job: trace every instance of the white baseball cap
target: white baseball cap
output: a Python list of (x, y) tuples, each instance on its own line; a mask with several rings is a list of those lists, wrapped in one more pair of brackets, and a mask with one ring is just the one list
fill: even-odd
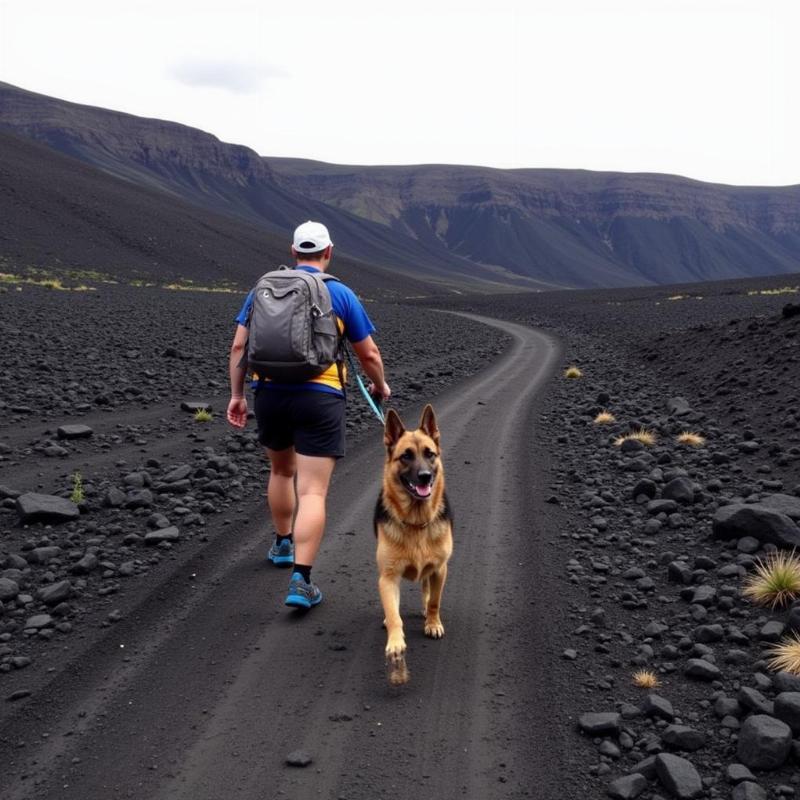
[(294, 249), (299, 253), (312, 253), (321, 251), (333, 244), (330, 238), (329, 232), (326, 226), (320, 223), (310, 220), (298, 226), (294, 232), (293, 243)]

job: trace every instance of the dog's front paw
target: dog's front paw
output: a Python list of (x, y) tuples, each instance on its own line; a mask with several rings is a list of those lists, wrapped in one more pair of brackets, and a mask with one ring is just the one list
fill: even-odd
[(424, 631), (425, 635), (431, 638), (438, 639), (442, 638), (444, 635), (444, 626), (439, 618), (427, 619), (425, 624)]
[(389, 636), (385, 650), (385, 653), (387, 660), (403, 656), (406, 650), (406, 645), (404, 637), (402, 633), (394, 634)]
[(390, 683), (394, 685), (402, 685), (408, 682), (410, 677), (405, 658), (406, 646), (404, 638), (401, 633), (399, 636), (390, 637), (385, 650), (388, 678)]

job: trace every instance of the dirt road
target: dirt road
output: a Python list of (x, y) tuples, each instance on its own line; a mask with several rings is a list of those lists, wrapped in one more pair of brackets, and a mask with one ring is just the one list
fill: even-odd
[[(377, 591), (371, 516), (379, 484), (383, 453), (378, 425), (373, 442), (353, 450), (336, 470), (326, 539), (314, 572), (326, 599), (304, 616), (281, 605), (289, 574), (265, 563), (265, 520), (259, 503), (248, 503), (241, 528), (218, 538), (178, 570), (82, 658), (55, 677), (1, 733), (6, 753), (24, 740), (23, 770), (0, 771), (0, 795), (8, 800), (23, 798), (162, 798), (196, 800), (238, 798), (556, 798), (569, 736), (553, 723), (559, 713), (553, 675), (558, 662), (553, 633), (566, 622), (552, 599), (555, 588), (546, 566), (552, 538), (534, 512), (534, 500), (542, 494), (532, 442), (536, 395), (557, 365), (557, 346), (542, 333), (511, 323), (484, 320), (514, 337), (506, 354), (470, 381), (436, 399), (449, 492), (456, 512), (455, 551), (442, 607), (446, 638), (436, 642), (423, 637), (417, 586), (405, 584), (403, 594), (411, 683), (399, 689), (388, 685), (383, 664), (384, 630)], [(300, 748), (314, 759), (305, 769), (286, 766), (285, 755)], [(416, 424), (418, 409), (405, 422)]]

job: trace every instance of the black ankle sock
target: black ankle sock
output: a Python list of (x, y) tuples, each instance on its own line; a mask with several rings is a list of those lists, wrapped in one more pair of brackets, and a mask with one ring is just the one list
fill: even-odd
[(305, 582), (308, 583), (310, 582), (310, 575), (312, 568), (312, 566), (303, 565), (299, 564), (294, 564), (293, 572), (301, 574)]
[(284, 540), (293, 541), (293, 534), (291, 533), (285, 536), (276, 533), (276, 539), (279, 546)]

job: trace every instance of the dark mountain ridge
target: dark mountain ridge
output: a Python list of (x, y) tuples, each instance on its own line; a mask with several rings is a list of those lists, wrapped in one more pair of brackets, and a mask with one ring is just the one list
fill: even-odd
[(511, 284), (523, 288), (610, 287), (702, 281), (788, 273), (800, 270), (800, 187), (739, 187), (705, 183), (675, 176), (547, 169), (501, 169), (439, 165), (388, 167), (343, 166), (297, 159), (263, 158), (244, 146), (225, 144), (212, 135), (183, 125), (70, 103), (0, 84), (0, 128), (37, 140), (118, 177), (284, 235), (300, 220), (314, 217), (328, 223), (340, 251), (428, 282), (481, 290)]
[[(290, 260), (288, 236), (267, 232), (252, 224), (193, 205), (184, 200), (110, 175), (36, 142), (0, 131), (0, 272), (25, 273), (32, 268), (55, 272), (100, 272), (123, 281), (140, 279), (162, 283), (190, 280), (201, 286), (229, 284), (248, 289), (260, 274)], [(337, 255), (333, 271), (360, 293), (373, 297), (395, 298), (434, 292), (436, 288), (377, 267), (358, 263)]]
[(612, 276), (643, 284), (722, 279), (798, 271), (800, 267), (800, 187), (739, 187), (705, 183), (677, 176), (546, 169), (501, 170), (483, 167), (454, 167), (443, 165), (371, 167), (334, 165), (296, 159), (267, 158), (268, 163), (288, 187), (423, 240), (437, 240), (450, 251), (481, 262), (495, 261), (510, 269), (550, 280), (590, 286), (587, 276), (597, 278), (596, 285), (620, 285)]
[(432, 282), (455, 284), (466, 281), (478, 289), (501, 288), (511, 283), (534, 286), (530, 280), (510, 274), (498, 277), (497, 270), (482, 268), (439, 247), (431, 249), (415, 239), (298, 193), (278, 182), (267, 163), (250, 148), (223, 143), (211, 134), (180, 124), (67, 102), (0, 83), (0, 129), (40, 142), (131, 183), (155, 189), (213, 211), (232, 216), (284, 236), (304, 219), (316, 218), (330, 226), (336, 246), (352, 257), (406, 272), (410, 277)]

